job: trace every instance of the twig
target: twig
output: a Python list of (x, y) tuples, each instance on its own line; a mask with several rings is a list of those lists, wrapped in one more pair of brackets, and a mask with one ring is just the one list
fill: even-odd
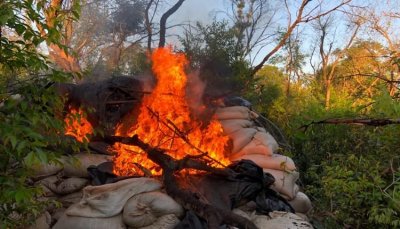
[(298, 129), (304, 129), (302, 130), (307, 131), (308, 127), (315, 124), (352, 124), (361, 125), (378, 126), (382, 126), (394, 124), (400, 124), (400, 119), (383, 119), (385, 118), (379, 119), (358, 118), (334, 118), (332, 119), (327, 119), (319, 121), (313, 121), (310, 123), (302, 126)]
[(107, 101), (106, 104), (119, 104), (132, 103), (136, 103), (139, 101), (137, 100), (123, 100), (119, 101)]

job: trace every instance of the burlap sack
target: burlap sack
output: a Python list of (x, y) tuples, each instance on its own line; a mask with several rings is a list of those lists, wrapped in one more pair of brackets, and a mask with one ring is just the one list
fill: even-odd
[(87, 172), (87, 168), (91, 165), (95, 165), (96, 166), (107, 161), (111, 161), (112, 160), (112, 156), (99, 154), (83, 153), (82, 153), (74, 155), (75, 156), (71, 158), (72, 157), (63, 157), (64, 165), (64, 171), (63, 169), (64, 176), (71, 177), (80, 177), (89, 178), (89, 176)]
[(161, 216), (173, 214), (177, 217), (181, 217), (185, 211), (183, 209), (176, 201), (166, 194), (161, 192), (156, 191), (154, 192), (142, 193), (134, 196), (129, 199), (125, 205), (123, 211), (123, 220), (126, 225), (136, 228), (148, 226), (155, 223)]
[(295, 214), (286, 212), (275, 212), (277, 211), (269, 213), (270, 216), (262, 215), (254, 215), (253, 219), (252, 220), (255, 225), (260, 229), (311, 229), (313, 228), (311, 224)]
[(71, 216), (92, 217), (111, 217), (120, 213), (128, 199), (137, 194), (161, 189), (161, 183), (155, 179), (141, 177), (143, 178), (133, 178), (120, 181), (116, 183), (107, 184), (99, 186), (88, 186), (83, 189), (83, 196), (81, 201), (77, 204), (71, 206), (66, 212), (66, 214)]
[(255, 124), (251, 121), (246, 119), (230, 119), (228, 120), (221, 120), (220, 122), (223, 128), (224, 134), (228, 135), (234, 132), (244, 128), (249, 128), (253, 126)]
[(36, 164), (31, 167), (32, 171), (32, 178), (35, 180), (39, 180), (44, 178), (55, 174), (61, 171), (63, 167), (61, 164), (49, 163), (51, 164), (45, 163), (38, 163), (40, 164)]
[(272, 156), (268, 156), (257, 154), (245, 154), (247, 155), (243, 155), (236, 157), (234, 155), (230, 157), (231, 162), (232, 161), (238, 161), (242, 159), (252, 160), (254, 162), (259, 166), (262, 168), (272, 169), (286, 171), (292, 171), (296, 169), (296, 167), (292, 159), (286, 156), (285, 156), (278, 154), (273, 154)]
[(81, 217), (77, 216), (71, 216), (64, 214), (57, 222), (53, 227), (52, 229), (125, 229), (126, 227), (122, 221), (122, 219), (121, 215), (117, 215), (112, 217), (102, 218)]
[(275, 179), (275, 181), (272, 187), (273, 189), (287, 197), (290, 200), (294, 199), (296, 195), (298, 192), (298, 188), (295, 182), (297, 181), (299, 177), (299, 173), (296, 171), (288, 172), (279, 170), (269, 169), (263, 169), (265, 173), (270, 173)]
[(47, 186), (51, 191), (57, 194), (62, 195), (70, 194), (78, 191), (85, 187), (88, 183), (88, 180), (84, 178), (72, 177), (73, 178), (68, 178), (64, 180), (63, 180), (59, 183), (48, 183)]
[(216, 119), (220, 120), (237, 119), (245, 119), (249, 120), (252, 118), (251, 113), (249, 108), (242, 106), (230, 106), (232, 107), (228, 107), (218, 108), (215, 113)]
[(177, 218), (175, 214), (171, 214), (167, 215), (164, 215), (160, 217), (152, 224), (148, 226), (138, 228), (141, 229), (171, 229), (175, 228), (175, 226), (179, 224), (180, 220)]
[(312, 208), (312, 205), (310, 200), (307, 195), (302, 192), (298, 192), (294, 199), (290, 201), (289, 202), (289, 203), (293, 208), (296, 212), (305, 214), (309, 212)]
[(234, 154), (231, 155), (231, 157), (239, 157), (246, 154), (259, 154), (267, 156), (272, 156), (273, 152), (275, 152), (278, 148), (279, 147), (277, 143), (273, 137), (269, 133), (263, 132), (258, 131), (254, 136), (253, 139), (238, 152)]
[(36, 186), (41, 187), (43, 191), (43, 195), (41, 196), (48, 197), (56, 196), (56, 195), (49, 187), (49, 186), (54, 185), (58, 182), (60, 181), (60, 177), (55, 175), (51, 176), (50, 176), (36, 182), (35, 185)]
[(82, 198), (83, 194), (84, 193), (80, 190), (81, 191), (76, 192), (60, 197), (59, 200), (63, 206), (63, 207), (67, 208), (76, 203), (80, 202)]
[(242, 148), (251, 142), (254, 136), (257, 132), (257, 130), (253, 128), (243, 128), (239, 130), (234, 132), (229, 135), (230, 139), (232, 140), (233, 146), (231, 153), (234, 154), (235, 154), (241, 150), (242, 150)]
[(41, 215), (37, 218), (33, 224), (25, 228), (26, 229), (50, 229), (51, 220), (51, 216), (47, 211)]

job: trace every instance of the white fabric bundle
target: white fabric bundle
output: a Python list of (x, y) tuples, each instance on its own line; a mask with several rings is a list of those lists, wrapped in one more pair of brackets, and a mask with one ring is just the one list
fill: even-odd
[(181, 217), (184, 212), (183, 208), (173, 199), (165, 193), (154, 191), (155, 192), (142, 193), (134, 196), (128, 200), (124, 207), (123, 212), (123, 219), (124, 223), (130, 227), (138, 228), (148, 226), (154, 224), (158, 218), (165, 215), (169, 215), (173, 214), (177, 217)]
[(120, 181), (116, 183), (102, 185), (100, 186), (88, 186), (83, 189), (83, 196), (81, 201), (77, 204), (71, 206), (66, 212), (66, 214), (71, 216), (92, 217), (111, 217), (120, 213), (128, 199), (137, 194), (161, 189), (161, 183), (155, 179), (141, 177), (143, 178), (133, 178)]

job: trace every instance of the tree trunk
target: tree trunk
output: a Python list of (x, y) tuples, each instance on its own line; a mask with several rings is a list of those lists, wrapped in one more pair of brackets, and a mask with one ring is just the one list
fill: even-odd
[(325, 94), (325, 109), (328, 110), (329, 110), (330, 106), (331, 92), (331, 79), (327, 79), (325, 85), (326, 89)]

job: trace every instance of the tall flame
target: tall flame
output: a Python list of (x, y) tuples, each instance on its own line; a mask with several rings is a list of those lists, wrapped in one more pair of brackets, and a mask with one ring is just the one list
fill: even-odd
[[(212, 165), (215, 166), (227, 165), (231, 161), (224, 157), (224, 150), (229, 138), (223, 134), (223, 130), (221, 124), (216, 120), (211, 120), (205, 128), (203, 123), (190, 117), (190, 112), (185, 93), (187, 78), (184, 69), (187, 64), (187, 60), (183, 54), (174, 54), (170, 48), (159, 48), (152, 53), (152, 69), (157, 79), (157, 84), (150, 96), (144, 98), (136, 124), (131, 127), (127, 127), (125, 123), (120, 123), (117, 128), (116, 135), (121, 136), (132, 136), (137, 134), (140, 139), (154, 147), (158, 147), (164, 149), (170, 155), (176, 159), (180, 159), (188, 155), (198, 155), (202, 152), (207, 152), (209, 157), (219, 162)], [(160, 172), (155, 164), (147, 158), (146, 153), (137, 147), (116, 143), (113, 147), (117, 154), (114, 160), (114, 172), (119, 175), (142, 175), (143, 171), (138, 167), (143, 167), (149, 170), (154, 174), (160, 174)]]

